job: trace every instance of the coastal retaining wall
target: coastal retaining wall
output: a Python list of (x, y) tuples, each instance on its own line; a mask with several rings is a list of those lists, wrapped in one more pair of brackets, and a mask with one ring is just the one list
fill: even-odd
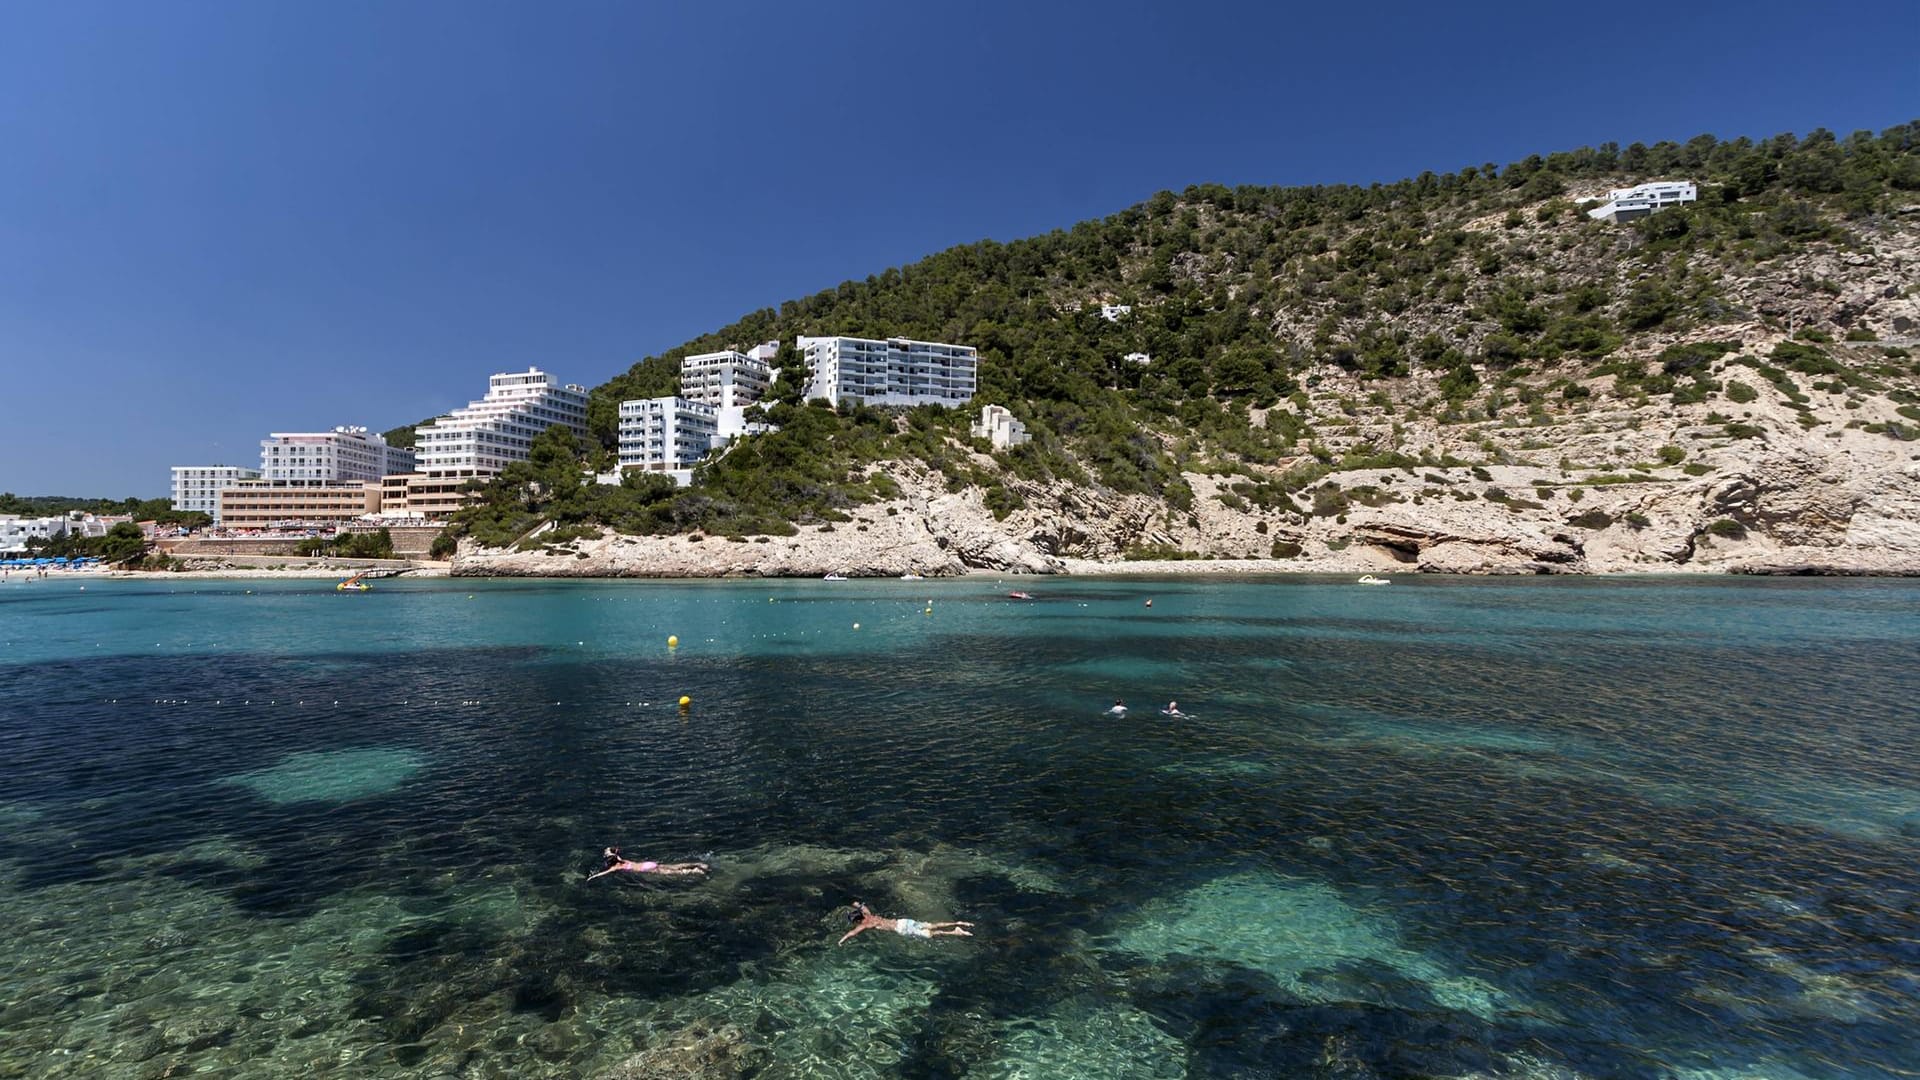
[[(180, 538), (162, 539), (156, 543), (162, 551), (179, 558), (279, 555), (284, 556), (296, 555), (301, 544), (307, 542), (306, 538)], [(429, 554), (433, 540), (441, 531), (441, 525), (388, 527), (396, 556), (424, 558)]]

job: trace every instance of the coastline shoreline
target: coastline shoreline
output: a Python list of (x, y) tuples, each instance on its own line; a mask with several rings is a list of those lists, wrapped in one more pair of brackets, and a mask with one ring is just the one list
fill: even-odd
[[(848, 574), (847, 581), (948, 581), (1016, 578), (1023, 581), (1052, 578), (1229, 578), (1233, 577), (1324, 578), (1368, 573), (1398, 578), (1554, 577), (1559, 578), (1670, 577), (1773, 577), (1920, 578), (1920, 565), (1895, 568), (1802, 561), (1711, 566), (1624, 567), (1544, 573), (1528, 570), (1462, 572), (1422, 569), (1415, 567), (1302, 565), (1294, 559), (1102, 561), (1067, 558), (1057, 573), (1041, 574), (1004, 569), (974, 568), (958, 573), (927, 574), (916, 580), (881, 574)], [(341, 580), (352, 575), (352, 569), (302, 568), (281, 569), (230, 568), (171, 571), (114, 571), (64, 572), (44, 578), (16, 578), (0, 583), (0, 587), (65, 582), (195, 580)], [(803, 581), (824, 579), (824, 574), (727, 572), (711, 574), (569, 573), (501, 572), (495, 567), (481, 574), (460, 574), (444, 566), (414, 569), (394, 579), (538, 580), (647, 581)]]

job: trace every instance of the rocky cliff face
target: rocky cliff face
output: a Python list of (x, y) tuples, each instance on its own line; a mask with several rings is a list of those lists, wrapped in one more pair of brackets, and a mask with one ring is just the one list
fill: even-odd
[[(613, 533), (564, 545), (561, 553), (466, 551), (454, 562), (455, 575), (634, 577), (945, 576), (974, 571), (1025, 573), (1144, 571), (1540, 573), (1699, 572), (1920, 574), (1920, 445), (1851, 429), (1783, 422), (1763, 407), (1752, 410), (1765, 435), (1730, 440), (1718, 425), (1631, 426), (1632, 413), (1616, 416), (1616, 428), (1594, 433), (1623, 464), (1615, 471), (1541, 464), (1341, 472), (1327, 478), (1344, 492), (1366, 491), (1378, 505), (1351, 504), (1335, 515), (1235, 509), (1220, 501), (1222, 478), (1190, 473), (1196, 505), (1186, 514), (1145, 496), (1119, 496), (1066, 485), (1019, 485), (1027, 506), (997, 520), (977, 487), (950, 494), (922, 465), (893, 463), (886, 468), (904, 488), (901, 500), (859, 508), (850, 521), (807, 528), (790, 537), (620, 536)], [(1659, 446), (1687, 446), (1695, 477), (1683, 465), (1658, 462)], [(1198, 560), (1127, 559), (1128, 554), (1188, 552)]]

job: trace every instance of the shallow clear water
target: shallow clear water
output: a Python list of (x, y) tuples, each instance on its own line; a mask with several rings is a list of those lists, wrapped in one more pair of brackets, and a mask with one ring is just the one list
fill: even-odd
[[(1818, 1078), (1913, 1076), (1920, 1052), (1920, 583), (1884, 581), (1400, 580), (1385, 590), (1343, 580), (1022, 582), (1038, 599), (1011, 602), (994, 582), (556, 583), (387, 582), (360, 596), (319, 581), (11, 583), (0, 586), (0, 1069), (0, 1076), (458, 1076), (1063, 1077), (1448, 1076)], [(857, 895), (885, 914), (976, 921), (978, 938), (923, 941), (869, 934), (838, 950), (836, 908)], [(709, 883), (582, 882), (609, 842), (643, 858), (712, 857)], [(1100, 714), (1118, 696), (1135, 707), (1121, 722)], [(1191, 719), (1156, 714), (1173, 697)]]

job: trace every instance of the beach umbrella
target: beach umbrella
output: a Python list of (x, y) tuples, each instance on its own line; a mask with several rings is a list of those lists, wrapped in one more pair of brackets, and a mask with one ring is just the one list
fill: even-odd
[(53, 562), (57, 564), (65, 564), (70, 562), (69, 557), (54, 557)]

